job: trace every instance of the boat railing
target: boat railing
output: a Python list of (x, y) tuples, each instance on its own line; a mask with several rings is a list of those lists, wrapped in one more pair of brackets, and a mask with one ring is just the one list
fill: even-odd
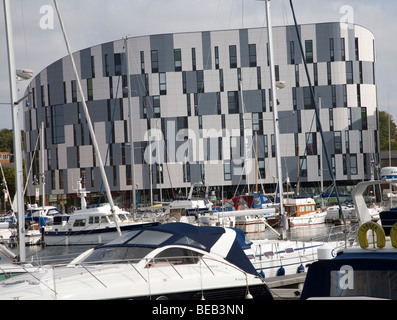
[[(163, 266), (171, 266), (177, 275), (182, 279), (184, 278), (184, 272), (180, 267), (184, 265), (189, 266), (196, 266), (196, 268), (189, 268), (189, 272), (195, 271), (202, 284), (202, 277), (204, 273), (204, 269), (208, 270), (212, 276), (216, 276), (216, 269), (212, 268), (211, 262), (220, 263), (241, 272), (246, 278), (248, 289), (248, 275), (245, 271), (226, 261), (210, 257), (198, 256), (173, 256), (171, 257), (162, 257), (158, 259), (152, 258), (144, 259), (144, 268), (138, 266), (138, 262), (142, 261), (142, 259), (114, 260), (108, 260), (99, 262), (91, 262), (72, 264), (58, 264), (46, 265), (42, 267), (37, 267), (38, 274), (30, 271), (26, 268), (22, 274), (28, 274), (33, 278), (32, 281), (38, 284), (40, 283), (54, 293), (56, 300), (58, 295), (57, 286), (57, 282), (74, 274), (73, 270), (79, 267), (79, 274), (82, 275), (85, 273), (93, 278), (102, 286), (106, 288), (109, 286), (102, 277), (104, 268), (111, 268), (112, 265), (121, 263), (131, 265), (131, 270), (137, 274), (148, 284), (148, 296), (151, 296), (150, 287), (151, 281), (155, 281), (150, 277), (150, 271)], [(41, 268), (51, 273), (51, 277), (47, 278), (44, 282), (41, 275), (42, 273)], [(181, 261), (192, 261), (196, 262), (192, 264), (174, 263), (178, 259)], [(63, 275), (58, 272), (61, 268), (70, 268), (70, 272), (65, 272)]]

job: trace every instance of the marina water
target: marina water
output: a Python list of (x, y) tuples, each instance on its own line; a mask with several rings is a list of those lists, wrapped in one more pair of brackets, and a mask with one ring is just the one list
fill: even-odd
[[(76, 245), (74, 246), (30, 246), (26, 247), (26, 262), (33, 262), (41, 264), (61, 264), (68, 263), (80, 254), (93, 247), (92, 245)], [(330, 241), (335, 240), (335, 237), (329, 238), (329, 233), (338, 234), (338, 239), (342, 239), (343, 226), (336, 226), (332, 224), (318, 224), (320, 225), (300, 226), (292, 227), (287, 232), (287, 238), (291, 240), (302, 241)], [(266, 237), (269, 239), (276, 239), (276, 236), (268, 230), (266, 230)], [(17, 253), (17, 248), (11, 248), (10, 250)], [(0, 260), (0, 264), (10, 262)]]

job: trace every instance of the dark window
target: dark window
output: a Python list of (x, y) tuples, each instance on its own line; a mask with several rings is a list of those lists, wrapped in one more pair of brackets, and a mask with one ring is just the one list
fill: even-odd
[(182, 71), (182, 66), (181, 49), (175, 49), (174, 52), (174, 63), (175, 71)]
[(151, 53), (151, 59), (152, 69), (152, 73), (157, 73), (159, 72), (158, 57), (158, 51), (156, 50), (152, 50)]
[(249, 44), (249, 63), (250, 67), (255, 67), (257, 66), (256, 49), (256, 45), (254, 44)]
[(237, 68), (237, 58), (236, 45), (233, 45), (229, 46), (229, 52), (230, 64), (230, 68)]

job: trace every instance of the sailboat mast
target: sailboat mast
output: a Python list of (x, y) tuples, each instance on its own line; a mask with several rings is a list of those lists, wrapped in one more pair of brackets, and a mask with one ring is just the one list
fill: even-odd
[(137, 213), (136, 212), (136, 190), (135, 171), (134, 164), (135, 166), (134, 155), (134, 147), (133, 124), (133, 111), (131, 99), (131, 79), (130, 75), (129, 54), (128, 39), (126, 36), (125, 41), (125, 60), (127, 71), (128, 103), (129, 109), (129, 117), (130, 135), (129, 135), (131, 147), (131, 167), (132, 199), (133, 197), (132, 210), (133, 214)]
[(118, 221), (114, 204), (109, 185), (104, 168), (103, 162), (95, 135), (95, 134), (89, 114), (85, 99), (84, 93), (82, 88), (81, 83), (79, 76), (71, 50), (62, 19), (60, 13), (58, 6), (57, 0), (53, 0), (55, 5), (58, 17), (64, 37), (67, 50), (71, 59), (73, 69), (76, 79), (78, 88), (82, 101), (83, 108), (85, 115), (90, 134), (98, 161), (99, 161), (99, 166), (104, 185), (108, 198), (109, 202), (116, 226), (119, 235), (121, 236), (121, 230)]
[(24, 205), (23, 193), (24, 185), (23, 186), (22, 151), (21, 133), (20, 124), (20, 113), (17, 95), (16, 80), (16, 72), (13, 39), (12, 22), (11, 17), (10, 4), (10, 0), (3, 0), (5, 21), (8, 62), (9, 66), (9, 77), (13, 128), (13, 134), (15, 173), (16, 194), (18, 219), (19, 251), (19, 261), (24, 263), (26, 259), (25, 244), (25, 228)]
[(266, 0), (266, 14), (267, 30), (269, 50), (269, 62), (270, 70), (271, 86), (271, 90), (273, 105), (273, 112), (274, 134), (275, 145), (276, 155), (276, 171), (278, 182), (279, 188), (280, 210), (280, 216), (282, 220), (282, 229), (281, 236), (284, 240), (286, 238), (287, 222), (287, 218), (285, 214), (283, 203), (283, 186), (280, 150), (279, 122), (278, 116), (278, 112), (276, 90), (275, 73), (273, 49), (273, 40), (271, 19), (270, 10), (270, 0)]

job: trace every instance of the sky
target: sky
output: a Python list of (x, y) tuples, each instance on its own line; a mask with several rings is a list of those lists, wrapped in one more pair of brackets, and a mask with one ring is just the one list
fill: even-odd
[[(266, 26), (264, 1), (247, 0), (57, 0), (73, 52), (95, 45), (128, 37), (167, 33), (218, 30)], [(397, 17), (397, 1), (393, 0), (293, 0), (294, 7), (298, 24), (328, 22), (349, 22), (364, 26), (374, 33), (376, 49), (376, 78), (379, 109), (391, 114), (395, 123), (397, 119), (397, 91), (395, 75), (397, 74), (397, 25), (395, 21)], [(67, 55), (66, 47), (52, 0), (10, 0), (12, 15), (16, 69), (28, 68), (33, 70), (36, 75), (50, 64)], [(12, 128), (11, 106), (5, 104), (10, 102), (8, 71), (8, 64), (6, 48), (3, 1), (1, 1), (0, 10), (0, 128)], [(273, 26), (292, 25), (293, 21), (289, 0), (271, 0), (271, 18)], [(22, 97), (29, 81), (18, 82), (18, 98)]]

